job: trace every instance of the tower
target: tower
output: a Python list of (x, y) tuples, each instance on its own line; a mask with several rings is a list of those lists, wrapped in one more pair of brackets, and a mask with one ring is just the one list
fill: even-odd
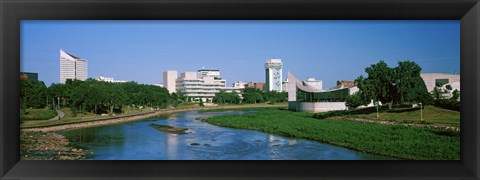
[(265, 91), (277, 91), (281, 92), (282, 90), (282, 72), (283, 64), (281, 60), (282, 59), (268, 59), (265, 64), (266, 80), (265, 87)]

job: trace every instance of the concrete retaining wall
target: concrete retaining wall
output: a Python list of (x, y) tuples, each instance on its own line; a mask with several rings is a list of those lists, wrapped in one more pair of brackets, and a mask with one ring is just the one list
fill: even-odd
[[(296, 109), (296, 111), (305, 112), (324, 112), (336, 110), (346, 110), (347, 108), (345, 102), (297, 102)], [(289, 105), (290, 107), (290, 103), (289, 101)]]

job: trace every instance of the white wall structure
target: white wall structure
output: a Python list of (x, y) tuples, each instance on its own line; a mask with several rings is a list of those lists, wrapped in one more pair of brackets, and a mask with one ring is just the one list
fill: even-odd
[(438, 82), (442, 84), (442, 85), (439, 89), (443, 90), (447, 90), (447, 86), (451, 86), (451, 90), (448, 90), (449, 92), (441, 94), (441, 97), (446, 98), (451, 98), (452, 96), (453, 91), (458, 90), (456, 91), (460, 91), (460, 75), (454, 74), (434, 73), (425, 73), (427, 74), (422, 74), (420, 75), (422, 78), (425, 84), (428, 91), (428, 92), (432, 92)]
[(268, 91), (282, 91), (282, 72), (283, 64), (281, 60), (282, 59), (270, 59), (266, 61), (265, 65), (266, 77), (265, 90)]
[(88, 77), (88, 66), (87, 61), (86, 59), (82, 59), (78, 57), (68, 53), (62, 50), (60, 50), (60, 83), (65, 84), (66, 80), (69, 79), (86, 80)]
[(454, 89), (458, 89), (456, 90), (460, 91), (460, 75), (454, 74), (434, 73), (426, 73), (420, 75), (424, 82), (428, 91), (429, 92), (433, 91), (437, 81), (448, 80), (448, 83), (446, 84), (451, 84), (453, 90)]
[(178, 78), (178, 74), (177, 71), (172, 70), (168, 70), (163, 72), (163, 84), (165, 88), (170, 92), (168, 93), (172, 93), (176, 92), (176, 79)]

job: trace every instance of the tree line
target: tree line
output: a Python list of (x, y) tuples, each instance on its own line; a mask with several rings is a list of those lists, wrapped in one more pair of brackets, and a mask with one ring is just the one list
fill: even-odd
[(268, 102), (272, 104), (280, 102), (286, 102), (287, 100), (287, 92), (268, 91), (266, 92), (260, 90), (255, 88), (250, 87), (246, 87), (243, 90), (242, 94), (242, 98), (240, 98), (239, 94), (235, 92), (230, 92), (228, 93), (222, 90), (220, 92), (216, 93), (214, 99), (213, 97), (213, 102), (215, 103), (222, 104), (229, 103), (234, 104), (238, 104), (242, 103), (246, 104), (263, 103)]
[(78, 112), (91, 112), (95, 114), (121, 112), (123, 106), (164, 108), (178, 105), (184, 97), (175, 93), (169, 94), (168, 90), (162, 87), (151, 85), (139, 84), (135, 82), (116, 83), (112, 83), (88, 79), (84, 81), (76, 80), (67, 80), (65, 84), (52, 84), (48, 89), (42, 81), (21, 80), (21, 91), (20, 100), (22, 109), (33, 108), (47, 108), (45, 107), (55, 108), (66, 107), (71, 109), (74, 115)]

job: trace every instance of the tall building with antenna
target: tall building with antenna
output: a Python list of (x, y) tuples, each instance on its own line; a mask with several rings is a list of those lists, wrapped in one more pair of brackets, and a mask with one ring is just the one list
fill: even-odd
[(61, 49), (60, 52), (60, 83), (65, 84), (68, 78), (69, 79), (86, 80), (88, 77), (88, 66), (87, 61), (86, 59), (82, 59), (66, 52)]

